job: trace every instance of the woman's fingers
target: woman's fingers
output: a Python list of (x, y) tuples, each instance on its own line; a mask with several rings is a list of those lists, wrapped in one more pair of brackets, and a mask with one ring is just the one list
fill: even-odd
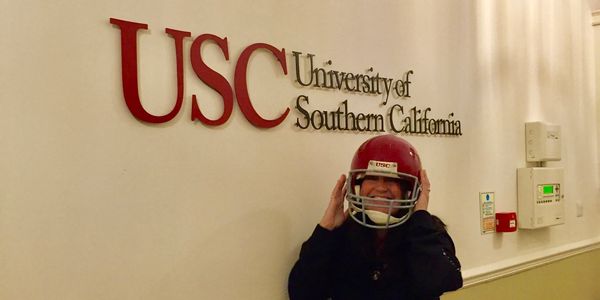
[(414, 207), (415, 211), (422, 210), (428, 210), (429, 195), (431, 188), (430, 182), (428, 178), (427, 173), (425, 169), (422, 169), (420, 173), (421, 191), (421, 192), (417, 201)]
[(324, 215), (320, 223), (322, 227), (331, 230), (337, 227), (343, 223), (344, 205), (344, 195), (346, 190), (345, 185), (346, 175), (341, 175), (337, 181), (333, 189), (331, 194), (329, 203)]

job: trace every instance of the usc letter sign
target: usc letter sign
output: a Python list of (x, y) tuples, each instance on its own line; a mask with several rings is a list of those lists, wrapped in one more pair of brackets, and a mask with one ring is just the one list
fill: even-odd
[[(200, 80), (221, 95), (223, 102), (223, 114), (215, 120), (210, 119), (203, 115), (194, 94), (192, 97), (192, 105), (191, 120), (198, 120), (207, 125), (216, 126), (224, 124), (232, 114), (234, 97), (233, 92), (234, 88), (238, 104), (246, 119), (256, 127), (269, 128), (279, 125), (287, 116), (290, 110), (289, 106), (279, 117), (272, 119), (264, 119), (254, 108), (248, 92), (246, 78), (248, 63), (251, 54), (258, 49), (264, 49), (270, 52), (278, 60), (284, 74), (287, 75), (287, 69), (285, 49), (280, 50), (271, 45), (263, 43), (257, 43), (250, 45), (243, 50), (235, 66), (233, 90), (230, 84), (222, 75), (207, 66), (203, 60), (200, 50), (203, 42), (210, 40), (216, 43), (222, 51), (225, 60), (229, 60), (229, 54), (227, 38), (223, 38), (210, 34), (204, 34), (195, 38), (190, 49), (190, 59), (193, 70)], [(121, 32), (121, 56), (123, 93), (126, 104), (133, 116), (142, 121), (152, 123), (164, 123), (174, 118), (179, 112), (183, 103), (184, 80), (183, 67), (183, 39), (190, 37), (192, 33), (169, 28), (165, 29), (166, 33), (174, 40), (176, 55), (177, 81), (177, 96), (172, 110), (167, 114), (160, 116), (154, 115), (145, 110), (141, 103), (138, 90), (137, 55), (137, 32), (142, 29), (147, 30), (149, 25), (111, 18), (110, 23), (118, 26)]]

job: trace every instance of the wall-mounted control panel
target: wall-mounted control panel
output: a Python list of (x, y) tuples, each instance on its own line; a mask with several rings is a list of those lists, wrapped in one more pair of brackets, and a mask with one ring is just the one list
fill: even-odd
[(563, 168), (519, 168), (517, 173), (518, 181), (518, 222), (519, 228), (528, 229), (532, 229), (561, 224), (565, 223), (565, 215), (563, 173)]
[(561, 159), (561, 133), (560, 126), (546, 123), (544, 122), (530, 122), (525, 124), (526, 134), (526, 154), (527, 162), (556, 161)]

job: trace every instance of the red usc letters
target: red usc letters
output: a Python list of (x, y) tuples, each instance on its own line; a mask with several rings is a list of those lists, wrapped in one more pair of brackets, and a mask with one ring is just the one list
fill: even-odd
[(147, 30), (147, 24), (135, 23), (111, 18), (110, 22), (118, 26), (121, 30), (122, 81), (125, 101), (131, 113), (139, 120), (152, 123), (164, 123), (174, 118), (179, 111), (183, 102), (183, 89), (184, 85), (183, 74), (183, 62), (182, 51), (184, 38), (191, 36), (191, 32), (185, 32), (167, 28), (165, 31), (174, 38), (176, 48), (177, 84), (177, 96), (175, 106), (171, 112), (163, 116), (156, 116), (149, 113), (144, 109), (139, 98), (138, 85), (137, 60), (137, 31), (141, 29)]
[(246, 78), (247, 67), (250, 56), (255, 50), (263, 48), (269, 50), (278, 60), (285, 74), (287, 75), (287, 69), (285, 53), (285, 49), (279, 50), (270, 45), (262, 43), (257, 43), (247, 47), (241, 54), (236, 65), (234, 81), (238, 104), (246, 119), (256, 127), (269, 128), (279, 125), (285, 118), (289, 112), (289, 106), (286, 110), (280, 117), (273, 120), (267, 120), (262, 118), (255, 110), (250, 100), (247, 87)]
[[(141, 121), (152, 123), (164, 123), (174, 118), (180, 110), (183, 103), (184, 77), (183, 72), (183, 40), (187, 37), (191, 37), (191, 33), (168, 28), (164, 31), (174, 39), (176, 55), (177, 81), (177, 96), (173, 110), (164, 116), (156, 116), (147, 112), (142, 105), (139, 97), (138, 86), (137, 61), (137, 32), (141, 29), (147, 30), (149, 25), (111, 18), (110, 23), (118, 26), (121, 32), (121, 54), (123, 93), (126, 104), (132, 115)], [(190, 59), (193, 70), (201, 81), (220, 94), (223, 100), (223, 113), (218, 119), (212, 120), (204, 116), (197, 102), (196, 95), (192, 95), (192, 105), (191, 120), (199, 120), (205, 125), (217, 126), (223, 124), (230, 118), (233, 108), (234, 97), (232, 88), (228, 81), (220, 74), (210, 68), (204, 63), (200, 50), (203, 42), (210, 40), (216, 43), (222, 50), (225, 60), (229, 60), (228, 42), (226, 38), (221, 38), (211, 34), (204, 34), (199, 36), (194, 40), (190, 49)], [(261, 49), (269, 51), (279, 62), (285, 75), (287, 75), (287, 69), (285, 49), (279, 50), (272, 45), (261, 43), (255, 43), (243, 50), (236, 64), (234, 76), (234, 87), (240, 109), (248, 121), (256, 127), (269, 128), (279, 125), (287, 116), (289, 112), (289, 107), (278, 117), (271, 120), (265, 119), (255, 110), (249, 95), (247, 87), (246, 76), (249, 58), (254, 51)]]
[(202, 43), (207, 40), (214, 40), (221, 49), (226, 60), (229, 61), (229, 56), (227, 38), (222, 39), (214, 35), (208, 34), (204, 34), (197, 37), (192, 44), (190, 51), (190, 58), (193, 69), (197, 76), (206, 84), (221, 95), (223, 99), (223, 114), (218, 120), (211, 120), (205, 117), (201, 112), (197, 102), (196, 95), (192, 95), (192, 113), (191, 117), (192, 121), (196, 119), (207, 125), (220, 125), (226, 122), (229, 118), (232, 112), (233, 106), (233, 92), (227, 80), (222, 75), (211, 69), (203, 62), (200, 50)]

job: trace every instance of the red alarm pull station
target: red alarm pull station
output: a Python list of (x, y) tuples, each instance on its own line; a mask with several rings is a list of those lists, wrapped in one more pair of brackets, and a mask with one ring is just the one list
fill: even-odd
[(517, 217), (515, 212), (502, 212), (500, 213), (496, 213), (496, 232), (513, 232), (517, 230)]

